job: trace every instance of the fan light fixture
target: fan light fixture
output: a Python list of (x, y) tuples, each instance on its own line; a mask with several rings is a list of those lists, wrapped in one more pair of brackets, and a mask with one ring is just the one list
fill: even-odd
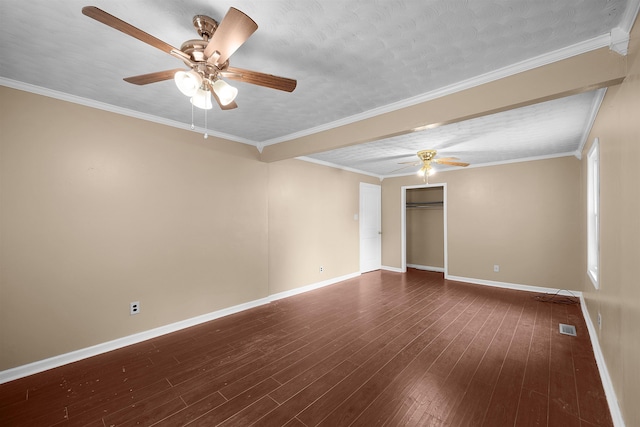
[(179, 71), (175, 73), (174, 78), (176, 85), (182, 94), (186, 96), (190, 97), (194, 96), (202, 84), (202, 78), (196, 71), (191, 70), (186, 72), (184, 71)]
[(418, 175), (424, 177), (425, 175), (430, 176), (434, 175), (436, 172), (430, 165), (428, 166), (424, 165), (417, 173)]
[(238, 92), (237, 88), (230, 85), (224, 81), (219, 79), (213, 83), (212, 87), (218, 98), (223, 106), (225, 106), (233, 102), (236, 97)]
[(418, 170), (417, 175), (423, 178), (425, 183), (428, 183), (428, 176), (433, 176), (436, 172), (431, 163), (442, 165), (458, 166), (463, 167), (469, 166), (469, 163), (457, 161), (458, 159), (454, 157), (436, 158), (437, 151), (432, 149), (428, 149), (426, 150), (417, 151), (417, 155), (421, 162), (403, 162), (399, 164), (409, 164), (410, 166), (405, 167), (411, 167), (422, 164), (421, 168)]
[(417, 153), (417, 155), (423, 163), (422, 168), (418, 171), (418, 175), (424, 178), (424, 182), (427, 183), (428, 181), (428, 176), (432, 176), (436, 172), (431, 165), (431, 163), (434, 158), (436, 154), (436, 150), (422, 150)]
[(196, 107), (206, 110), (212, 109), (213, 106), (211, 98), (211, 92), (201, 87), (197, 89), (195, 93), (191, 98), (191, 103)]
[[(174, 78), (176, 85), (182, 94), (191, 98), (194, 106), (203, 109), (212, 109), (211, 94), (206, 85), (210, 83), (209, 79), (205, 81), (199, 73), (193, 70), (188, 71), (179, 71), (175, 73)], [(211, 86), (222, 106), (225, 106), (233, 102), (237, 95), (238, 90), (221, 79), (217, 79)]]

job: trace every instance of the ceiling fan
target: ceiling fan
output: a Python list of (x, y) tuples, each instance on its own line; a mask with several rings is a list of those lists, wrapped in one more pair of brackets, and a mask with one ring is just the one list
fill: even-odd
[(417, 151), (417, 155), (421, 162), (402, 162), (398, 164), (410, 164), (406, 167), (422, 165), (421, 169), (418, 171), (418, 175), (423, 177), (425, 183), (428, 183), (428, 176), (436, 172), (432, 167), (432, 163), (447, 165), (464, 167), (469, 166), (469, 163), (457, 161), (458, 159), (454, 157), (438, 158), (434, 158), (437, 154), (437, 150), (428, 149), (426, 150)]
[(124, 78), (127, 82), (138, 85), (143, 85), (173, 79), (181, 92), (190, 97), (193, 105), (206, 110), (212, 108), (211, 97), (215, 99), (222, 110), (238, 108), (234, 101), (238, 90), (225, 82), (222, 77), (229, 79), (284, 91), (292, 92), (297, 84), (296, 80), (229, 66), (229, 58), (259, 27), (251, 18), (239, 10), (231, 7), (220, 23), (205, 15), (197, 15), (193, 17), (193, 24), (197, 33), (203, 38), (185, 41), (178, 49), (94, 6), (87, 6), (82, 9), (83, 14), (165, 52), (183, 61), (189, 69), (173, 69)]

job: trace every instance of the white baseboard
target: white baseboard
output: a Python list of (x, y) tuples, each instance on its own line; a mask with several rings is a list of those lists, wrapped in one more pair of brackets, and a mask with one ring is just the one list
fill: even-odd
[(426, 271), (440, 272), (444, 272), (445, 271), (443, 267), (439, 267), (429, 266), (414, 264), (407, 264), (407, 267)]
[(6, 370), (0, 372), (0, 384), (48, 370), (94, 356), (134, 344), (203, 323), (269, 303), (273, 301), (313, 290), (359, 276), (359, 272), (327, 280), (299, 288), (271, 295), (267, 297), (219, 310), (199, 316), (113, 340), (92, 346)]
[[(284, 298), (313, 290), (359, 276), (359, 272), (327, 280), (291, 290), (273, 294), (268, 297), (252, 301), (146, 331), (61, 355), (6, 370), (0, 372), (0, 384), (104, 353), (193, 326), (256, 307)], [(446, 276), (447, 280), (457, 281), (481, 285), (541, 293), (558, 293), (563, 295), (580, 297), (582, 311), (591, 340), (595, 357), (615, 427), (625, 427), (625, 426), (615, 393), (599, 342), (596, 330), (588, 313), (582, 292), (576, 291), (567, 291), (550, 288), (485, 280), (456, 276)], [(381, 269), (396, 272), (402, 272), (400, 268), (382, 266)], [(419, 268), (409, 264), (408, 267)]]
[(620, 410), (615, 392), (598, 339), (597, 333), (586, 307), (586, 303), (581, 291), (571, 291), (535, 286), (493, 281), (456, 276), (447, 276), (445, 279), (475, 284), (518, 290), (540, 293), (557, 293), (561, 295), (579, 297), (581, 308), (591, 341), (596, 361), (607, 400), (613, 421), (615, 427), (626, 427)]
[(580, 299), (582, 312), (590, 337), (596, 361), (609, 407), (613, 421), (615, 427), (626, 427), (620, 410), (614, 388), (605, 361), (600, 345), (596, 329), (587, 310), (586, 302), (581, 294)]
[(302, 293), (310, 291), (323, 287), (331, 285), (343, 281), (360, 276), (359, 272), (342, 276), (330, 279), (320, 282), (286, 291), (271, 295), (268, 299), (272, 301), (296, 295)]
[(399, 273), (403, 273), (404, 271), (400, 268), (393, 267), (387, 266), (381, 266), (381, 269), (387, 271), (395, 272)]
[(449, 275), (444, 278), (447, 280), (457, 281), (487, 286), (518, 290), (539, 293), (557, 293), (564, 296), (573, 296), (578, 298), (582, 296), (582, 292), (579, 291), (563, 290), (551, 288), (528, 285), (494, 281), (456, 276)]

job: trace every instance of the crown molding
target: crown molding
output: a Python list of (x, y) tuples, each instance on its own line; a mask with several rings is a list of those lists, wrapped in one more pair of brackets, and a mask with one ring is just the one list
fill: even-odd
[[(260, 153), (267, 144), (240, 138), (227, 134), (197, 127), (192, 131), (190, 125), (131, 110), (57, 91), (26, 83), (0, 77), (0, 85), (27, 92), (106, 111), (169, 126), (187, 131), (196, 132), (224, 139), (255, 146)], [(381, 175), (311, 158), (306, 156), (302, 156), (295, 159), (377, 178), (382, 181), (386, 178), (392, 178), (412, 175), (414, 173), (390, 175)], [(491, 166), (528, 161), (539, 160), (572, 155), (577, 157), (587, 139), (582, 144), (581, 149), (575, 152), (497, 162), (472, 165), (467, 168)], [(592, 112), (594, 121), (602, 99), (600, 98)], [(605, 89), (601, 89), (603, 98)], [(590, 132), (586, 132), (586, 138)], [(459, 168), (447, 169), (454, 170)]]
[[(516, 159), (501, 161), (473, 164), (466, 167), (455, 166), (435, 172), (440, 173), (464, 169), (471, 169), (476, 168), (498, 166), (517, 163), (542, 160), (546, 160), (564, 157), (575, 157), (576, 153), (574, 151), (547, 155), (529, 157)], [(389, 175), (385, 175), (381, 178), (387, 179), (388, 178), (393, 178), (411, 176), (417, 173), (412, 172), (408, 173)]]
[[(539, 156), (535, 156), (517, 159), (484, 163), (480, 164), (473, 164), (463, 168), (466, 169), (471, 169), (481, 167), (499, 166), (504, 165), (518, 163), (533, 161), (554, 159), (564, 157), (574, 157), (576, 152), (562, 152), (564, 153), (559, 153)], [(458, 169), (458, 167), (455, 168)]]
[(618, 27), (611, 30), (611, 40), (609, 48), (613, 51), (623, 56), (627, 56), (630, 37), (629, 33)]
[[(506, 165), (509, 164), (551, 159), (565, 157), (577, 157), (575, 150), (574, 152), (566, 152), (553, 154), (501, 161), (492, 162), (477, 164), (473, 164), (466, 167), (451, 167), (445, 170), (437, 171), (437, 173), (440, 173), (457, 170)], [(311, 158), (311, 157), (302, 156), (300, 157), (296, 157), (296, 159), (320, 165), (378, 178), (381, 181), (388, 178), (395, 178), (415, 175), (415, 172), (387, 175), (380, 175), (365, 171)]]
[(264, 147), (325, 131), (398, 110), (498, 80), (604, 47), (608, 47), (612, 50), (625, 55), (629, 39), (629, 33), (640, 8), (640, 0), (631, 0), (622, 19), (621, 25), (615, 28), (609, 33), (563, 48), (544, 54), (456, 83), (425, 93), (338, 120), (279, 137), (263, 141), (255, 141), (233, 135), (197, 127), (192, 130), (190, 124), (183, 123), (119, 107), (112, 105), (34, 85), (0, 77), (0, 85), (86, 106), (169, 126), (189, 131), (193, 131), (245, 144), (255, 146), (260, 153)]
[(202, 128), (197, 126), (191, 130), (191, 125), (132, 110), (62, 92), (2, 77), (0, 77), (0, 86), (5, 86), (10, 88), (35, 94), (84, 106), (135, 118), (168, 126), (192, 132), (195, 132), (219, 138), (250, 145), (256, 146), (257, 142), (209, 129)]
[(627, 7), (623, 15), (620, 24), (616, 27), (628, 35), (631, 31), (634, 24), (640, 11), (640, 0), (628, 0)]
[(370, 110), (335, 121), (273, 139), (262, 141), (263, 146), (272, 145), (294, 139), (303, 137), (353, 123), (398, 110), (485, 84), (556, 62), (604, 47), (611, 47), (611, 32), (591, 39), (535, 57), (453, 84), (400, 101)]
[(578, 149), (574, 153), (575, 157), (580, 160), (582, 157), (582, 152), (585, 146), (594, 124), (601, 105), (607, 90), (607, 88), (602, 88), (596, 91), (596, 97), (592, 105), (589, 117), (587, 126), (585, 128), (581, 137), (580, 142)]
[(627, 56), (630, 37), (630, 33), (640, 10), (640, 0), (629, 0), (619, 25), (611, 30), (610, 37), (611, 35), (610, 49), (623, 56)]
[(346, 171), (377, 178), (382, 181), (384, 177), (380, 175), (340, 165), (325, 161), (319, 160), (304, 156), (300, 156), (295, 158), (295, 159), (307, 162), (329, 167)]

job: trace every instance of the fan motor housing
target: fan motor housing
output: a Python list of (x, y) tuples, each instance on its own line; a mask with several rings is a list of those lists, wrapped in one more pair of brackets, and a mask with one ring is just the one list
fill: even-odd
[(435, 150), (422, 150), (417, 153), (417, 155), (423, 162), (427, 162), (432, 160), (438, 152)]
[(199, 35), (204, 39), (208, 41), (212, 36), (216, 30), (218, 26), (218, 22), (212, 18), (208, 16), (204, 15), (195, 15), (192, 20), (194, 27)]
[(208, 43), (208, 40), (197, 39), (192, 40), (188, 40), (182, 44), (180, 50), (184, 53), (190, 56), (194, 61), (199, 62), (206, 61), (206, 58), (204, 56), (204, 51)]

